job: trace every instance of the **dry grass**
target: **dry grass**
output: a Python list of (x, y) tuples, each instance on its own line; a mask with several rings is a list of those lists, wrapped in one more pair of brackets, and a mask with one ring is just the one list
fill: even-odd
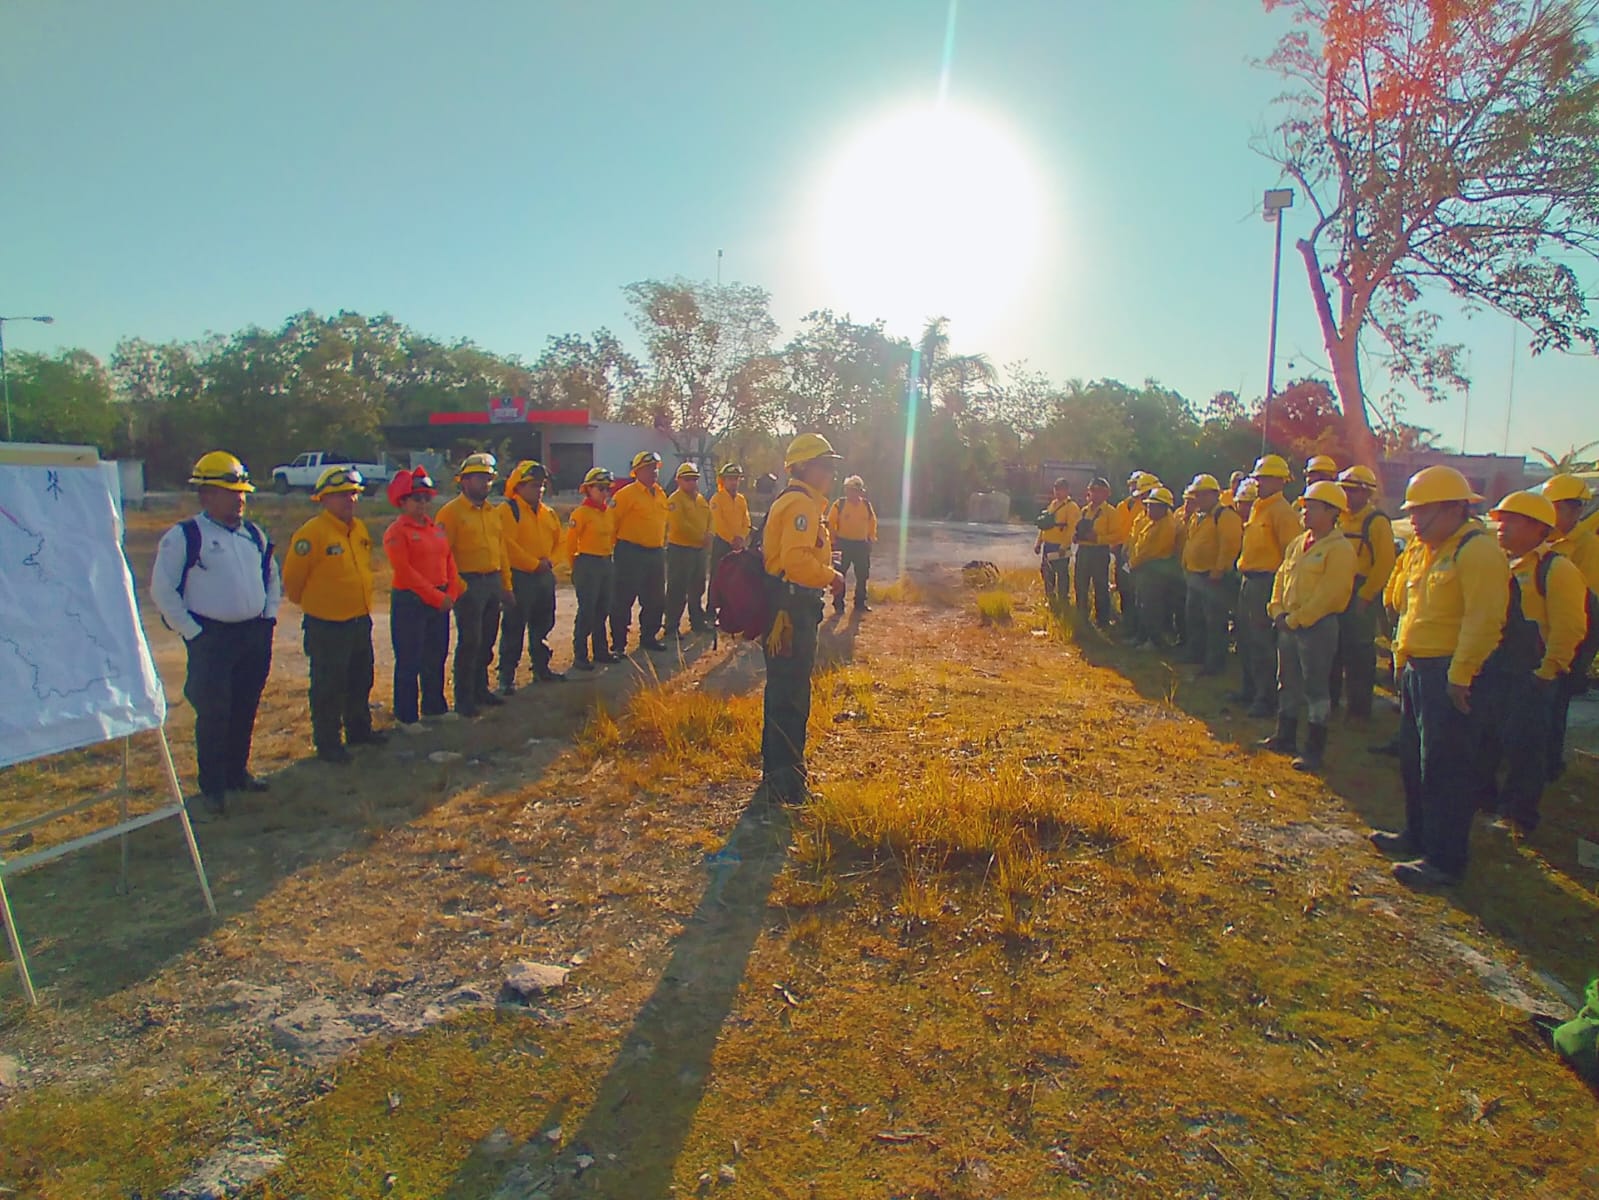
[(984, 624), (999, 625), (1008, 625), (1012, 622), (1014, 604), (1012, 593), (996, 589), (979, 593), (976, 599), (977, 610)]
[[(741, 978), (702, 1060), (676, 1027), (655, 1028), (644, 1050), (623, 1038), (699, 987), (693, 965), (716, 960), (715, 923), (692, 917), (705, 886), (702, 853), (721, 843), (753, 784), (759, 698), (716, 699), (686, 683), (646, 687), (613, 716), (600, 709), (544, 778), (470, 790), (328, 870), (303, 872), (260, 907), (296, 912), (270, 937), (242, 918), (213, 940), (221, 972), (258, 978), (304, 973), (336, 993), (319, 966), (347, 938), (370, 960), (392, 951), (396, 970), (439, 959), (463, 979), (492, 973), (501, 958), (588, 953), (569, 1007), (551, 1021), (483, 1014), (360, 1052), (317, 1087), (265, 1100), (253, 1119), (289, 1156), (263, 1195), (491, 1195), (508, 1168), (475, 1149), (498, 1126), (517, 1144), (538, 1137), (557, 1113), (568, 1138), (588, 1121), (601, 1081), (651, 1069), (692, 1084), (637, 1091), (652, 1130), (682, 1121), (682, 1136), (597, 1145), (594, 1174), (553, 1184), (551, 1196), (636, 1194), (606, 1186), (609, 1153), (633, 1168), (662, 1153), (677, 1195), (736, 1160), (739, 1194), (776, 1197), (943, 1196), (1575, 1197), (1594, 1193), (1592, 1101), (1442, 944), (1446, 938), (1501, 959), (1513, 953), (1449, 904), (1402, 895), (1359, 841), (1346, 806), (1393, 787), (1390, 778), (1328, 785), (1234, 744), (1259, 734), (1255, 723), (1192, 719), (1169, 701), (1165, 676), (1130, 656), (1126, 674), (1089, 664), (1065, 638), (1032, 636), (1046, 618), (988, 627), (958, 609), (893, 608), (864, 622), (852, 660), (817, 679), (810, 735), (820, 797), (797, 813), (792, 846)], [(244, 1118), (239, 1044), (223, 1038), (192, 1071), (194, 1096), (158, 1112), (166, 1091), (127, 1067), (109, 1081), (125, 1112), (93, 1107), (105, 1087), (28, 1095), (0, 1113), (0, 1143), (29, 1167), (23, 1185), (53, 1197), (150, 1195)], [(1588, 955), (1599, 902), (1572, 878), (1555, 916), (1523, 850), (1486, 857), (1484, 889), (1507, 897), (1487, 921), (1543, 961), (1563, 930), (1571, 970)], [(417, 878), (405, 927), (382, 888), (408, 862)], [(88, 1050), (65, 1037), (63, 1057)]]

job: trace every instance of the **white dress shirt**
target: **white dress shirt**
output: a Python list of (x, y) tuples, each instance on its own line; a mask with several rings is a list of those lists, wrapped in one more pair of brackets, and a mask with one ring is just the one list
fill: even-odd
[(243, 522), (234, 530), (201, 513), (196, 517), (202, 537), (199, 560), (190, 571), (181, 596), (177, 590), (186, 554), (185, 536), (179, 524), (169, 529), (159, 542), (151, 578), (150, 593), (169, 626), (189, 641), (202, 631), (195, 615), (222, 622), (239, 622), (261, 618), (275, 619), (281, 602), (282, 583), (277, 561), (270, 562), (268, 583), (263, 583), (261, 553)]

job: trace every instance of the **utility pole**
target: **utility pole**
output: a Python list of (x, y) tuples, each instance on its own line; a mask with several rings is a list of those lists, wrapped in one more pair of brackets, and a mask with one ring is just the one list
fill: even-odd
[(1266, 454), (1268, 441), (1271, 402), (1275, 389), (1275, 370), (1280, 284), (1280, 271), (1283, 229), (1283, 211), (1293, 206), (1294, 192), (1292, 188), (1268, 189), (1264, 194), (1264, 218), (1275, 225), (1275, 243), (1273, 264), (1269, 334), (1267, 383), (1263, 411), (1261, 453)]
[(718, 288), (721, 286), (723, 250), (718, 248), (716, 263), (716, 285)]

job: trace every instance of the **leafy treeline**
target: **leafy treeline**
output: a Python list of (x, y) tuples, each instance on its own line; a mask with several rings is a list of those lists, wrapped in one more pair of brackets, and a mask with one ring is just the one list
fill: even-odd
[[(782, 439), (793, 429), (816, 429), (837, 440), (854, 469), (869, 477), (885, 511), (896, 510), (899, 473), (915, 402), (913, 508), (926, 516), (960, 512), (968, 493), (1005, 486), (1008, 466), (1061, 460), (1091, 462), (1115, 476), (1137, 465), (1174, 480), (1248, 463), (1260, 449), (1258, 413), (1227, 392), (1200, 406), (1150, 380), (1138, 388), (1112, 380), (1057, 383), (1020, 362), (998, 371), (984, 355), (952, 353), (947, 321), (933, 320), (916, 345), (830, 311), (811, 312), (782, 346), (766, 292), (754, 286), (644, 281), (626, 288), (643, 356), (637, 356), (608, 331), (553, 337), (533, 362), (489, 352), (469, 341), (442, 342), (413, 331), (390, 316), (296, 314), (275, 330), (253, 328), (190, 342), (122, 341), (105, 364), (84, 350), (9, 356), (13, 413), (18, 439), (93, 443), (110, 455), (143, 457), (152, 487), (180, 482), (199, 453), (219, 445), (238, 451), (260, 473), (307, 447), (337, 446), (354, 453), (381, 450), (386, 426), (423, 424), (430, 412), (483, 409), (493, 395), (525, 395), (536, 408), (587, 408), (593, 418), (655, 425), (670, 432), (680, 453), (707, 459), (741, 458), (756, 472), (777, 469)], [(1274, 401), (1273, 444), (1288, 453), (1341, 448), (1338, 411), (1325, 384), (1294, 384)]]

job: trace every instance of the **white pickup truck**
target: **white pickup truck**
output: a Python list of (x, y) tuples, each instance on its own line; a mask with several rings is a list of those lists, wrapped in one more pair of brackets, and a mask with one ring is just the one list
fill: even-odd
[(313, 490), (323, 471), (332, 466), (349, 466), (360, 472), (366, 483), (366, 490), (370, 495), (387, 482), (390, 471), (386, 463), (356, 461), (351, 457), (336, 451), (312, 451), (299, 454), (291, 463), (274, 467), (272, 473), (273, 489), (280, 494), (286, 494), (293, 490)]

